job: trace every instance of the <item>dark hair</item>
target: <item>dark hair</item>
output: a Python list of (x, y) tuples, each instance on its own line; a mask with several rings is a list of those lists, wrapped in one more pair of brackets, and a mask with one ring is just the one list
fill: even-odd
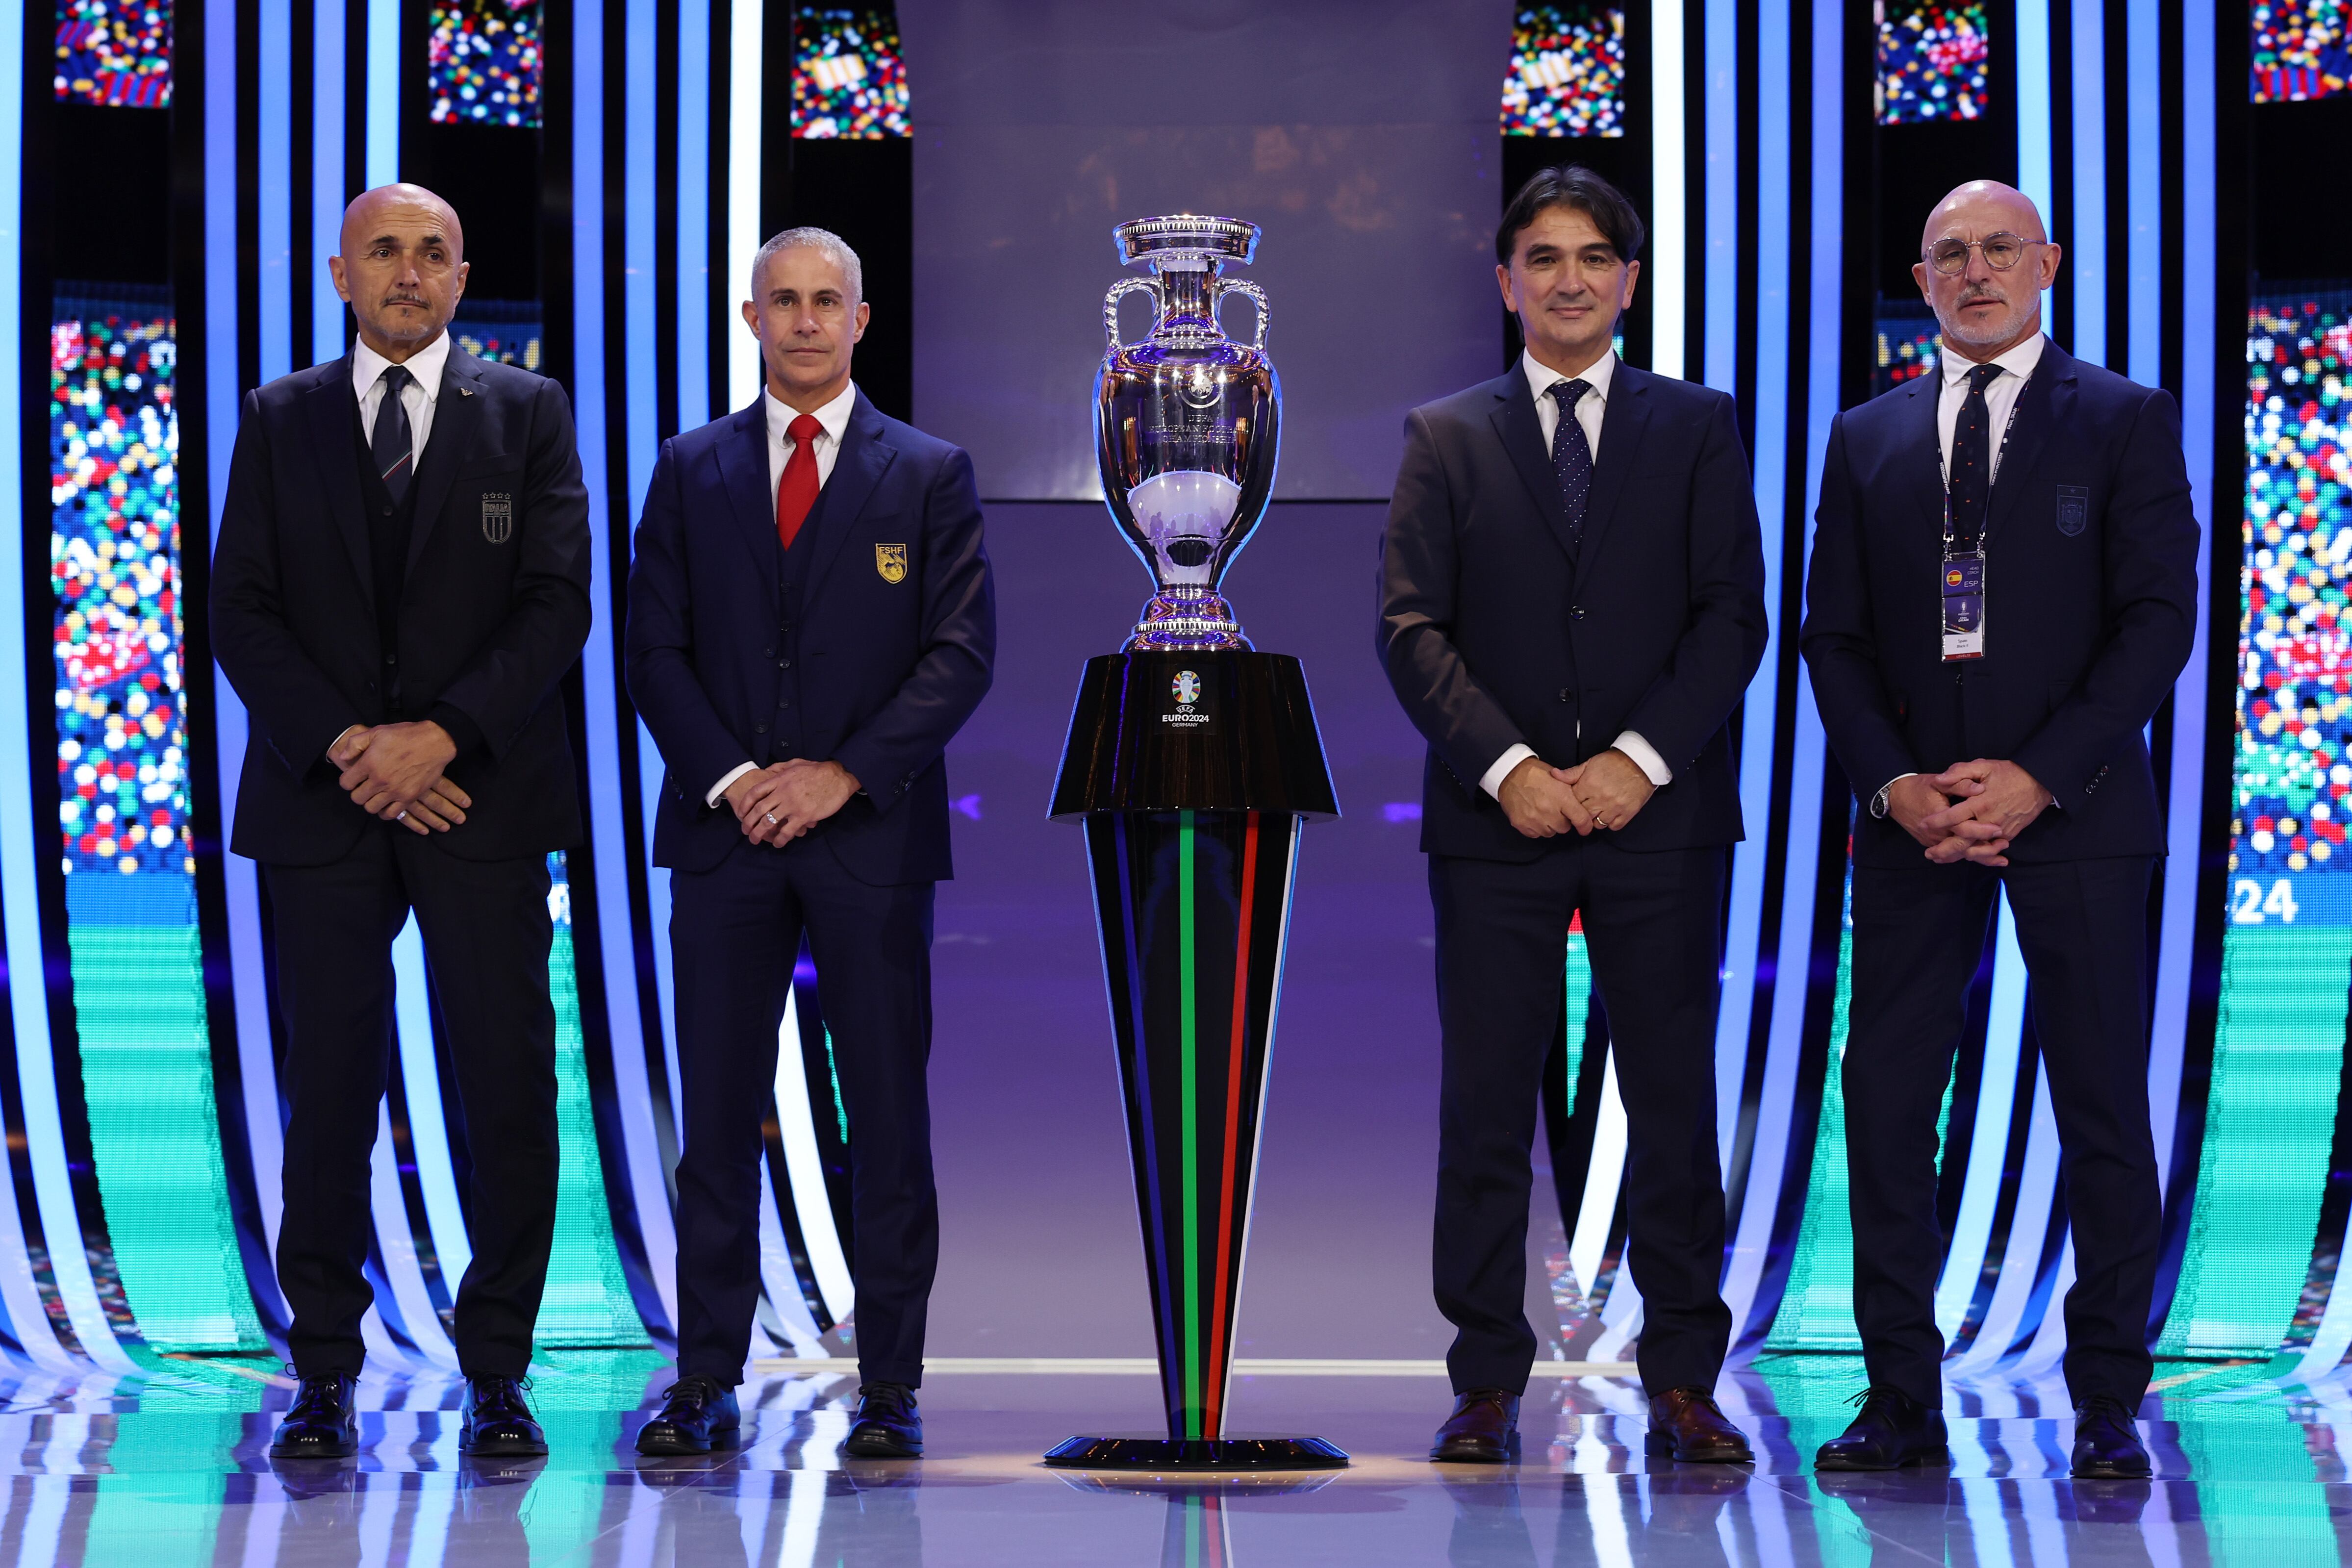
[(1630, 200), (1604, 177), (1581, 164), (1544, 167), (1528, 179), (1508, 204), (1496, 235), (1497, 263), (1508, 266), (1518, 233), (1531, 226), (1541, 212), (1555, 207), (1568, 207), (1584, 215), (1612, 246), (1621, 262), (1630, 263), (1638, 258), (1645, 237), (1644, 225)]

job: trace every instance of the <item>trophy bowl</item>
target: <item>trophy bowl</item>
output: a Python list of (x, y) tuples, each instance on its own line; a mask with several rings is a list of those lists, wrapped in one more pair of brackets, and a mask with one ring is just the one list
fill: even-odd
[[(1107, 353), (1097, 377), (1095, 405), (1098, 465), (1108, 506), (1130, 546), (1153, 576), (1155, 590), (1128, 647), (1139, 650), (1198, 650), (1249, 647), (1218, 586), (1225, 571), (1261, 521), (1274, 484), (1278, 457), (1280, 381), (1265, 351), (1268, 307), (1262, 289), (1222, 275), (1225, 266), (1252, 261), (1260, 232), (1256, 225), (1223, 217), (1178, 215), (1129, 221), (1113, 230), (1123, 265), (1148, 264), (1150, 276), (1121, 278), (1104, 299)], [(1156, 313), (1149, 334), (1131, 344), (1120, 342), (1118, 311), (1122, 299), (1133, 291), (1151, 294)], [(1218, 306), (1229, 292), (1244, 295), (1255, 307), (1255, 342), (1246, 346), (1226, 336), (1218, 321)]]

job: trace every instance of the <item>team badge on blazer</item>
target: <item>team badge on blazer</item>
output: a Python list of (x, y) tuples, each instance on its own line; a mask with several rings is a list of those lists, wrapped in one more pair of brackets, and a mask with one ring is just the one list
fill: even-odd
[(511, 492), (485, 492), (482, 500), (481, 529), (486, 541), (493, 545), (502, 544), (510, 538), (513, 526)]
[(886, 583), (896, 584), (903, 581), (907, 574), (908, 563), (907, 546), (903, 543), (878, 543), (875, 546), (876, 566), (877, 573)]
[(2055, 521), (2058, 531), (2068, 537), (2079, 536), (2086, 527), (2089, 493), (2088, 487), (2062, 485), (2057, 488)]

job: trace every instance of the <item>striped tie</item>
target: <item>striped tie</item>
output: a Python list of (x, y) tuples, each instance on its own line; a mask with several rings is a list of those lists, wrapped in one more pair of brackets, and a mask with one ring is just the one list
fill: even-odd
[(370, 444), (375, 467), (395, 506), (403, 500), (414, 473), (414, 453), (411, 428), (402, 393), (414, 379), (404, 367), (392, 364), (383, 371), (379, 381), (384, 391)]

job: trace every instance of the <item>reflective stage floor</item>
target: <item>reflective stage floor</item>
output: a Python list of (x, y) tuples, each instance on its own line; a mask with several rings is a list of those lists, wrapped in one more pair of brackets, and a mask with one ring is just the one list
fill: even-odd
[(844, 1461), (837, 1454), (855, 1381), (840, 1373), (763, 1374), (745, 1385), (745, 1445), (703, 1460), (639, 1460), (630, 1441), (668, 1376), (648, 1354), (567, 1352), (537, 1370), (534, 1391), (554, 1451), (545, 1461), (472, 1463), (456, 1452), (457, 1384), (446, 1375), (370, 1376), (362, 1389), (364, 1455), (343, 1464), (271, 1465), (266, 1443), (289, 1390), (264, 1363), (161, 1361), (145, 1380), (19, 1373), (0, 1387), (1, 1568), (182, 1568), (570, 1564), (589, 1568), (970, 1568), (1039, 1564), (1235, 1568), (1447, 1563), (1455, 1568), (1965, 1564), (1976, 1568), (2105, 1564), (2295, 1568), (2352, 1560), (2352, 1495), (2340, 1453), (2352, 1435), (2352, 1395), (2340, 1382), (2281, 1384), (2261, 1364), (2164, 1363), (2141, 1416), (2158, 1471), (2153, 1483), (2074, 1483), (2064, 1477), (2070, 1420), (2055, 1384), (1983, 1384), (1953, 1391), (1951, 1469), (1857, 1478), (1811, 1474), (1811, 1448), (1842, 1427), (1860, 1367), (1843, 1357), (1771, 1357), (1726, 1381), (1723, 1402), (1759, 1447), (1754, 1468), (1682, 1467), (1643, 1458), (1639, 1387), (1625, 1376), (1538, 1377), (1523, 1413), (1524, 1462), (1506, 1469), (1431, 1466), (1418, 1458), (1448, 1402), (1445, 1383), (1413, 1364), (1286, 1365), (1236, 1378), (1234, 1429), (1319, 1434), (1355, 1456), (1347, 1471), (1219, 1482), (1048, 1471), (1037, 1457), (1072, 1433), (1151, 1429), (1157, 1383), (1142, 1373), (935, 1372), (922, 1392), (930, 1458), (916, 1462)]

